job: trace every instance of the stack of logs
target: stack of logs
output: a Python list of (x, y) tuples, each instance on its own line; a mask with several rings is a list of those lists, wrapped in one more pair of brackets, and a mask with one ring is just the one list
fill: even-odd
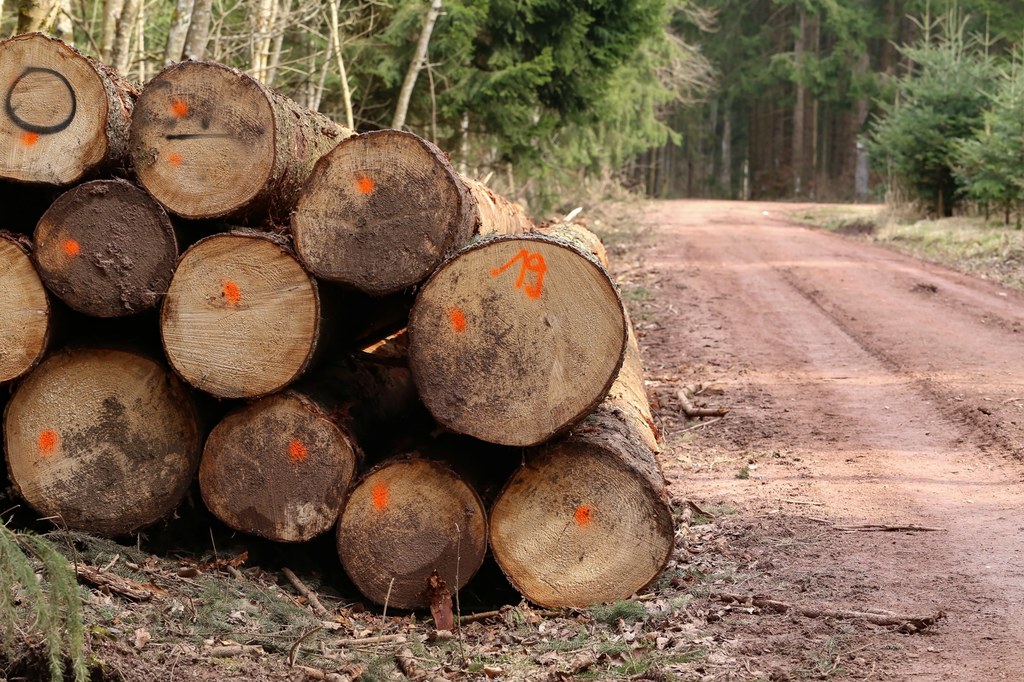
[(10, 483), (33, 510), (66, 526), (109, 536), (126, 535), (169, 516), (196, 479), (208, 509), (231, 528), (284, 543), (303, 542), (335, 528), (340, 562), (367, 599), (401, 608), (423, 607), (433, 572), (453, 591), (465, 586), (490, 551), (516, 589), (543, 606), (583, 606), (627, 597), (650, 583), (665, 566), (673, 545), (673, 528), (636, 343), (598, 238), (572, 223), (535, 227), (520, 207), (455, 172), (444, 152), (410, 133), (388, 130), (355, 134), (228, 66), (190, 61), (170, 66), (140, 88), (61, 42), (34, 33), (0, 41), (0, 188), (7, 222), (0, 237), (0, 384), (9, 386), (2, 436)]

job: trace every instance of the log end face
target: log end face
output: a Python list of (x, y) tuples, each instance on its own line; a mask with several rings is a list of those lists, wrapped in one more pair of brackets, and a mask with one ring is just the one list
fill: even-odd
[(352, 490), (339, 519), (337, 538), (338, 552), (345, 570), (363, 594), (376, 603), (406, 609), (421, 608), (429, 605), (426, 593), (427, 581), (435, 569), (452, 591), (462, 588), (480, 568), (486, 552), (486, 513), (479, 496), (465, 481), (443, 465), (424, 459), (416, 458), (389, 462), (366, 475)]
[(451, 250), (470, 238), (473, 227), (472, 200), (444, 155), (435, 146), (409, 133), (387, 130), (349, 137), (319, 161), (304, 189), (291, 222), (299, 257), (315, 275), (377, 295), (393, 293), (423, 281)]
[(424, 403), (439, 422), (451, 430), (501, 445), (528, 446), (543, 442), (592, 411), (608, 390), (621, 363), (627, 338), (624, 311), (611, 279), (593, 261), (571, 248), (544, 239), (524, 236), (495, 238), (466, 250), (444, 264), (421, 289), (410, 318), (410, 366)]
[(496, 560), (510, 581), (530, 601), (548, 608), (571, 607), (580, 608), (627, 598), (651, 583), (664, 568), (675, 543), (671, 511), (662, 497), (612, 454), (567, 444), (553, 446), (514, 474), (493, 505), (490, 520), (490, 544)]
[(270, 238), (255, 235), (223, 234), (202, 239), (185, 252), (176, 269), (161, 310), (161, 337), (168, 358), (177, 373), (193, 386), (220, 398), (252, 398), (268, 395), (292, 383), (305, 371), (316, 349), (319, 335), (320, 306), (317, 284), (288, 252)]
[(52, 355), (21, 383), (7, 407), (4, 423), (4, 441), (11, 479), (22, 498), (43, 517), (58, 517), (69, 527), (111, 536), (122, 535), (153, 523), (169, 514), (184, 495), (198, 467), (200, 436), (194, 408), (185, 389), (163, 366), (143, 356), (116, 350), (86, 349)]
[(0, 293), (0, 352), (0, 384), (11, 381), (21, 376), (37, 363), (45, 351), (49, 335), (50, 321), (50, 306), (44, 286), (26, 251), (14, 241), (0, 234)]
[(34, 257), (46, 286), (72, 308), (85, 314), (98, 317), (118, 317), (134, 314), (155, 307), (168, 287), (177, 257), (177, 245), (172, 226), (164, 210), (146, 193), (128, 182), (120, 180), (102, 180), (85, 183), (63, 194), (45, 213), (36, 228)]
[(276, 162), (274, 110), (262, 86), (247, 75), (218, 64), (188, 61), (168, 67), (146, 84), (135, 106), (131, 127), (129, 151), (139, 182), (170, 212), (187, 218), (202, 219), (244, 214), (252, 204), (270, 199), (264, 195)]
[(109, 111), (108, 96), (101, 78), (89, 60), (63, 42), (38, 34), (27, 34), (0, 41), (0, 179), (29, 183), (68, 185), (79, 180), (105, 161), (109, 146), (107, 126)]
[(204, 502), (217, 517), (234, 529), (280, 542), (304, 542), (322, 534), (334, 525), (355, 471), (357, 456), (350, 438), (299, 394), (285, 393), (265, 398), (230, 415), (214, 428), (206, 443), (199, 473), (199, 481)]

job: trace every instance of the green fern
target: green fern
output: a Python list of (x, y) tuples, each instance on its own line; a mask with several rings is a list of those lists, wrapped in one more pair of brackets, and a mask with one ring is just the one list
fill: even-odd
[[(0, 522), (0, 649), (10, 659), (15, 653), (15, 646), (26, 639), (19, 627), (24, 628), (29, 634), (40, 635), (46, 643), (50, 676), (54, 682), (63, 680), (65, 655), (69, 661), (76, 682), (83, 682), (90, 679), (85, 656), (85, 640), (81, 601), (76, 577), (67, 560), (50, 541), (35, 534), (24, 532), (16, 533)], [(45, 586), (40, 582), (25, 549), (41, 563)]]

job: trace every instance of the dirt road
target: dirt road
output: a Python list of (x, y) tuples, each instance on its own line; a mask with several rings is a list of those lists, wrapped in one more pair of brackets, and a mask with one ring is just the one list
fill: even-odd
[[(673, 415), (681, 382), (709, 387), (700, 399), (732, 409), (726, 419), (700, 427), (666, 418), (666, 469), (676, 497), (738, 512), (724, 522), (730, 530), (729, 545), (720, 549), (742, 568), (732, 589), (794, 602), (903, 613), (945, 612), (948, 618), (921, 634), (903, 634), (870, 625), (814, 621), (792, 616), (735, 616), (727, 630), (737, 679), (798, 679), (810, 675), (849, 679), (1024, 680), (1024, 294), (872, 246), (867, 242), (799, 226), (786, 218), (795, 205), (688, 201), (657, 203), (646, 215), (652, 232), (632, 277), (633, 297), (647, 301), (642, 330), (653, 397), (664, 415)], [(941, 530), (901, 532), (840, 530), (865, 524), (918, 525)]]

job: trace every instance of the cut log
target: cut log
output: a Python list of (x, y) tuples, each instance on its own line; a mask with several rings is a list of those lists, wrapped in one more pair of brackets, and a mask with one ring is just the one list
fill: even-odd
[(656, 457), (659, 448), (645, 392), (639, 350), (631, 333), (626, 358), (613, 387), (598, 409), (564, 438), (540, 447), (528, 454), (526, 463), (511, 477), (491, 508), (489, 541), (494, 556), (511, 583), (531, 602), (547, 607), (583, 607), (627, 598), (651, 583), (664, 568), (674, 547), (674, 527), (663, 476)]
[(35, 365), (43, 356), (49, 339), (51, 310), (46, 291), (28, 253), (28, 239), (0, 231), (0, 328), (0, 384), (19, 378)]
[(133, 102), (139, 91), (109, 68), (84, 56), (65, 43), (37, 33), (16, 36), (0, 42), (0, 96), (4, 104), (0, 119), (0, 178), (28, 183), (71, 184), (89, 176), (125, 165)]
[(627, 336), (625, 313), (617, 291), (607, 273), (586, 250), (562, 239), (562, 233), (554, 232), (550, 236), (536, 234), (487, 238), (476, 242), (442, 265), (419, 291), (410, 318), (410, 366), (423, 401), (439, 423), (450, 430), (502, 445), (529, 446), (541, 443), (585, 417), (604, 398), (622, 362)]
[(184, 253), (176, 269), (162, 307), (160, 324), (163, 347), (174, 370), (193, 386), (220, 398), (256, 398), (278, 391), (295, 381), (305, 371), (318, 347), (320, 332), (320, 301), (317, 283), (298, 263), (283, 240), (267, 234), (239, 231), (211, 236), (197, 242)]
[(4, 442), (10, 478), (18, 494), (36, 511), (60, 525), (108, 536), (124, 535), (168, 516), (185, 493), (198, 467), (201, 437), (194, 407), (187, 390), (162, 364), (136, 353), (107, 349), (82, 349), (52, 354), (20, 384), (6, 407), (4, 418)]
[(168, 67), (147, 83), (138, 100), (131, 128), (131, 158), (139, 181), (169, 212), (192, 219), (225, 218), (255, 222), (284, 219), (294, 206), (300, 187), (318, 159), (352, 133), (321, 114), (305, 109), (242, 72), (214, 63), (185, 61)]
[(41, 218), (34, 235), (36, 246), (34, 258), (46, 286), (73, 309), (95, 317), (119, 317), (136, 313), (155, 307), (167, 289), (178, 255), (177, 241), (167, 213), (146, 193), (125, 180), (97, 180), (77, 186), (61, 196)]
[(291, 221), (298, 256), (316, 276), (376, 295), (392, 293), (422, 282), (447, 256), (466, 244), (474, 234), (514, 233), (528, 230), (532, 225), (520, 207), (459, 176), (444, 153), (433, 144), (410, 133), (386, 129), (349, 138), (319, 160), (303, 191)]
[(210, 511), (231, 528), (280, 542), (301, 542), (314, 538), (333, 527), (356, 469), (358, 452), (351, 437), (328, 406), (309, 395), (294, 391), (286, 391), (260, 400), (227, 415), (210, 433), (204, 449), (199, 474), (202, 497)]
[(480, 567), (486, 553), (486, 512), (479, 496), (465, 480), (444, 464), (424, 458), (414, 457), (388, 461), (368, 472), (352, 490), (339, 519), (337, 538), (338, 552), (345, 570), (363, 595), (375, 603), (406, 609), (428, 606), (427, 591), (429, 578), (435, 570), (453, 592), (464, 586)]

